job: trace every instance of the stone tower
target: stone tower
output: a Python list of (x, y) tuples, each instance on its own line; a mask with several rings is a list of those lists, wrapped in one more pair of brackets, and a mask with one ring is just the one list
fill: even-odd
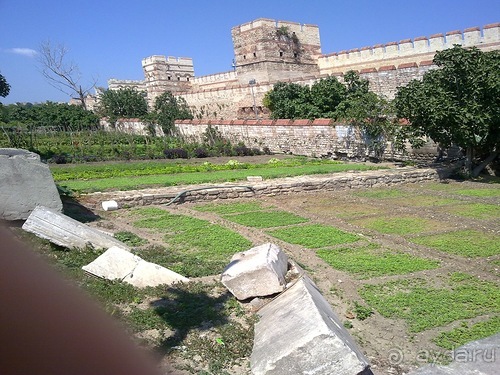
[(234, 63), (239, 82), (245, 84), (254, 79), (258, 82), (266, 82), (292, 79), (312, 75), (319, 75), (318, 59), (321, 55), (321, 48), (318, 25), (304, 25), (299, 23), (279, 21), (267, 19), (259, 19), (232, 28), (232, 35), (235, 57)]
[(167, 91), (171, 91), (174, 95), (180, 92), (187, 92), (191, 87), (194, 76), (193, 60), (189, 58), (154, 55), (146, 58), (142, 60), (142, 67), (144, 72), (146, 89), (147, 89), (149, 103), (153, 104), (156, 97)]

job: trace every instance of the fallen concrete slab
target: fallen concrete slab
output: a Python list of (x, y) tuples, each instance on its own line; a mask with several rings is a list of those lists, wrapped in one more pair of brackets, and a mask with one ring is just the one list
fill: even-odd
[(257, 312), (260, 318), (255, 327), (254, 345), (250, 360), (252, 373), (258, 375), (265, 374), (282, 375), (289, 374), (342, 375), (371, 374), (368, 361), (343, 326), (340, 320), (314, 284), (307, 276), (303, 276), (292, 286)]
[(142, 259), (128, 251), (127, 251), (115, 246), (107, 250), (92, 262), (82, 267), (83, 270), (101, 278), (112, 280), (119, 279), (120, 281), (126, 278)]
[(55, 244), (61, 246), (68, 248), (84, 248), (88, 246), (95, 248), (108, 248), (117, 246), (129, 251), (129, 247), (113, 237), (98, 230), (90, 227), (71, 218), (63, 214), (46, 207), (38, 206), (32, 212), (21, 228), (27, 231), (33, 233), (39, 237), (46, 239)]
[(221, 277), (221, 281), (236, 298), (240, 300), (244, 300), (253, 297), (257, 297), (268, 296), (277, 293), (282, 292), (285, 288), (286, 283), (285, 278), (288, 266), (288, 256), (276, 245), (269, 242), (246, 251), (235, 254), (232, 258), (229, 264), (222, 273)]
[(61, 213), (63, 206), (51, 173), (48, 166), (41, 162), (38, 154), (22, 149), (14, 149), (2, 148), (0, 151), (0, 219), (7, 220), (25, 220), (39, 204), (57, 211)]
[(141, 260), (132, 272), (122, 280), (136, 287), (141, 288), (150, 286), (152, 287), (160, 285), (170, 285), (181, 282), (189, 282), (189, 279), (173, 271), (159, 265), (142, 260)]
[(409, 373), (409, 375), (450, 375), (454, 374), (467, 375), (495, 375), (499, 374), (499, 364), (497, 361), (500, 350), (500, 333), (486, 338), (468, 343), (456, 349), (452, 353), (452, 357), (453, 361), (448, 365), (445, 366), (433, 364), (425, 366)]
[(152, 287), (164, 284), (169, 285), (179, 282), (188, 282), (189, 279), (166, 268), (153, 263), (148, 262), (137, 256), (129, 252), (118, 247), (111, 247), (92, 262), (82, 267), (82, 269), (89, 273), (102, 278), (110, 280), (119, 280), (140, 288), (151, 286)]

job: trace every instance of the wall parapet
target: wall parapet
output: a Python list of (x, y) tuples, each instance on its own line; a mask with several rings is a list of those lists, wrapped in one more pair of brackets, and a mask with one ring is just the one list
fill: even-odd
[(483, 28), (477, 27), (468, 28), (463, 31), (455, 30), (444, 33), (433, 34), (428, 37), (422, 36), (412, 39), (405, 39), (398, 42), (392, 42), (348, 50), (325, 54), (321, 55), (318, 61), (320, 68), (320, 72), (327, 70), (349, 65), (364, 64), (393, 59), (413, 58), (414, 61), (418, 62), (419, 56), (423, 56), (433, 54), (438, 51), (451, 48), (456, 44), (466, 47), (476, 47), (487, 50), (492, 49), (498, 49), (498, 44), (500, 44), (500, 23), (486, 24)]

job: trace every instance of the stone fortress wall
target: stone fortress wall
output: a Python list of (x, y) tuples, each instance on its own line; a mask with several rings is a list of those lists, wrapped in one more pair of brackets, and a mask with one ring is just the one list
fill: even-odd
[[(176, 130), (187, 139), (200, 142), (208, 127), (216, 128), (224, 138), (235, 144), (241, 142), (250, 148), (255, 148), (261, 150), (267, 149), (271, 154), (288, 154), (337, 159), (361, 160), (378, 159), (382, 156), (385, 160), (434, 160), (439, 154), (438, 146), (429, 139), (423, 147), (416, 149), (412, 149), (410, 144), (407, 145), (405, 155), (393, 149), (390, 143), (386, 144), (382, 154), (376, 154), (369, 146), (366, 139), (357, 127), (335, 122), (331, 119), (317, 119), (313, 120), (301, 119), (292, 120), (286, 119), (273, 120), (269, 119), (250, 120), (177, 120), (175, 124)], [(447, 156), (454, 156), (449, 153), (455, 150), (449, 150)]]
[(147, 91), (149, 102), (153, 102), (156, 96), (168, 90), (186, 99), (197, 119), (214, 119), (223, 120), (267, 118), (268, 114), (262, 104), (262, 99), (275, 83), (280, 81), (311, 85), (319, 79), (333, 75), (342, 80), (342, 75), (349, 70), (355, 70), (370, 81), (370, 88), (377, 93), (392, 99), (398, 87), (406, 84), (412, 79), (420, 79), (426, 71), (435, 67), (432, 62), (435, 52), (459, 44), (467, 47), (474, 46), (486, 51), (500, 49), (500, 23), (487, 25), (482, 28), (476, 27), (439, 34), (334, 53), (322, 54), (318, 26), (266, 19), (259, 19), (235, 27), (231, 30), (235, 54), (233, 71), (195, 77), (192, 59), (160, 56), (153, 56), (143, 59), (142, 64), (145, 76), (142, 86), (139, 81), (127, 81), (109, 80), (109, 89), (126, 87), (127, 82), (136, 82), (136, 88)]

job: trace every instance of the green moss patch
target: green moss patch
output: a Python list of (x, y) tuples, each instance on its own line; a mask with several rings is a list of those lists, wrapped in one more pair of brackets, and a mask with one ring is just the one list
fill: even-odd
[(384, 317), (398, 319), (404, 319), (408, 323), (409, 331), (414, 333), (445, 325), (460, 319), (467, 319), (486, 314), (500, 312), (500, 290), (495, 283), (482, 281), (470, 275), (459, 273), (453, 273), (443, 287), (433, 287), (424, 279), (410, 279), (390, 282), (378, 285), (366, 285), (359, 290), (360, 294), (370, 306), (374, 308)]
[(463, 322), (461, 326), (449, 331), (440, 333), (433, 341), (439, 346), (448, 349), (452, 350), (469, 342), (488, 337), (500, 332), (500, 316), (497, 315), (485, 321), (474, 324), (470, 324)]
[(304, 246), (313, 249), (333, 246), (345, 243), (350, 243), (358, 241), (360, 237), (354, 234), (344, 232), (334, 227), (318, 224), (306, 224), (306, 225), (282, 228), (268, 231), (268, 233), (274, 237), (290, 243)]
[(500, 238), (497, 236), (475, 230), (464, 230), (446, 233), (426, 236), (415, 237), (411, 239), (412, 242), (446, 252), (468, 257), (485, 257), (500, 254)]
[(322, 249), (317, 251), (318, 256), (334, 268), (340, 270), (353, 274), (356, 278), (363, 279), (374, 277), (393, 275), (406, 274), (419, 271), (438, 268), (440, 264), (438, 261), (426, 259), (399, 252), (383, 249), (376, 245), (372, 244), (362, 247), (333, 249)]
[(499, 197), (500, 195), (500, 188), (483, 188), (481, 189), (463, 189), (455, 190), (454, 193), (456, 194), (474, 197)]
[(260, 211), (262, 212), (251, 212), (224, 216), (227, 220), (250, 227), (261, 228), (267, 228), (284, 226), (303, 223), (309, 221), (308, 219), (285, 211), (280, 211), (266, 212)]
[(227, 214), (251, 212), (259, 211), (273, 207), (265, 207), (262, 203), (255, 201), (250, 201), (248, 202), (222, 203), (214, 203), (195, 205), (194, 209), (201, 212), (211, 212), (222, 215)]
[(168, 249), (154, 247), (140, 252), (140, 256), (147, 260), (164, 266), (187, 277), (194, 277), (211, 275), (220, 273), (229, 262), (234, 253), (246, 250), (252, 247), (252, 243), (239, 234), (219, 225), (203, 220), (182, 215), (174, 215), (164, 210), (153, 208), (134, 210), (137, 216), (147, 215), (148, 217), (134, 221), (134, 226), (141, 228), (147, 228), (157, 233), (161, 233)]
[(473, 203), (463, 204), (444, 208), (446, 211), (456, 215), (478, 219), (482, 219), (486, 220), (496, 218), (500, 218), (500, 206), (495, 204)]
[(405, 197), (409, 195), (409, 193), (398, 189), (393, 189), (381, 188), (379, 189), (375, 189), (365, 190), (358, 192), (354, 193), (355, 196), (375, 199), (398, 198)]
[(384, 217), (369, 218), (351, 221), (353, 224), (377, 231), (381, 233), (387, 234), (404, 235), (422, 233), (430, 230), (434, 230), (437, 226), (442, 224), (437, 222), (421, 218), (409, 217), (392, 217), (382, 216)]

